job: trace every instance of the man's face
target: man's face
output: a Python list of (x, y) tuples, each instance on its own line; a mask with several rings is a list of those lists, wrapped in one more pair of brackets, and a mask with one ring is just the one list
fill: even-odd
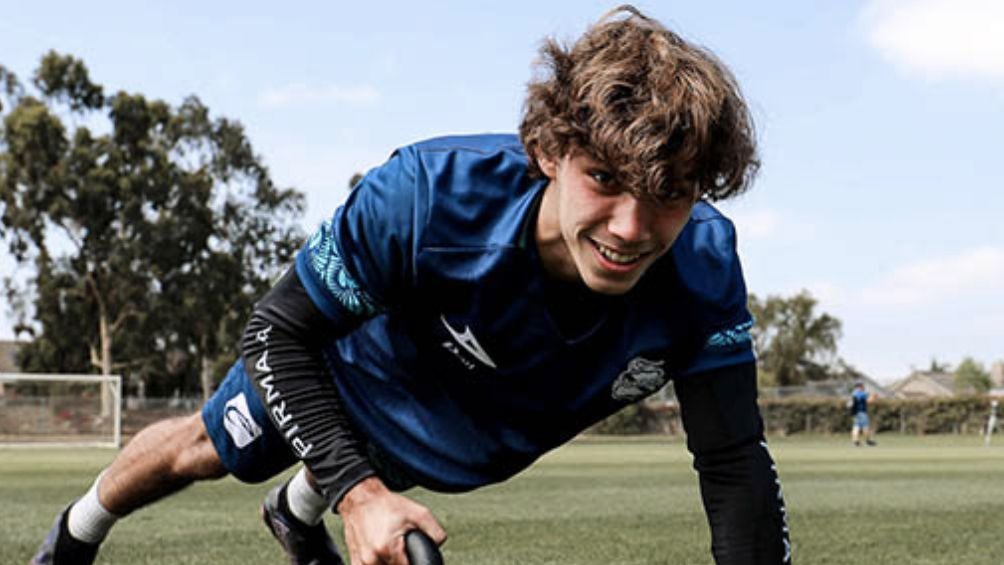
[(584, 153), (574, 152), (559, 160), (538, 158), (541, 169), (552, 180), (546, 190), (538, 221), (538, 238), (545, 269), (565, 280), (581, 279), (590, 289), (600, 293), (614, 295), (626, 293), (637, 283), (648, 268), (668, 250), (688, 221), (696, 196), (692, 190), (681, 190), (677, 196), (661, 200), (636, 198), (627, 187), (618, 185), (613, 171)]

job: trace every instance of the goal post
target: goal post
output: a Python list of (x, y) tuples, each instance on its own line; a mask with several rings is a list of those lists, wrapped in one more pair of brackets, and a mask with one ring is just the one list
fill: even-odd
[(0, 373), (0, 447), (23, 446), (80, 447), (121, 447), (122, 396), (121, 377), (117, 375), (92, 375), (13, 373)]

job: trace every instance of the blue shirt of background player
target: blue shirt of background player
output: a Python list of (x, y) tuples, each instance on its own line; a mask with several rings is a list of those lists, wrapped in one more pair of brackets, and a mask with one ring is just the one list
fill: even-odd
[(620, 297), (588, 297), (588, 308), (578, 307), (564, 289), (548, 283), (533, 241), (533, 221), (546, 181), (529, 177), (522, 145), (512, 134), (438, 138), (397, 150), (386, 164), (370, 172), (297, 256), (297, 272), (312, 300), (335, 324), (358, 328), (326, 347), (326, 361), (354, 423), (365, 436), (425, 484), (443, 490), (466, 490), (507, 479), (590, 425), (661, 388), (672, 377), (752, 361), (746, 294), (731, 222), (709, 204), (700, 201), (671, 250), (649, 269), (636, 287)]
[(867, 407), (869, 395), (868, 392), (861, 388), (857, 388), (852, 393), (852, 414), (856, 414), (867, 413)]

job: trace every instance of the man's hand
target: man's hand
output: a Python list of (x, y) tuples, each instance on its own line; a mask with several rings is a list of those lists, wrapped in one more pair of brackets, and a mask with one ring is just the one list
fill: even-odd
[(427, 508), (388, 490), (379, 478), (369, 477), (351, 488), (338, 504), (337, 509), (343, 520), (346, 543), (352, 565), (409, 565), (404, 548), (404, 534), (413, 529), (421, 529), (439, 546), (446, 540), (446, 533)]

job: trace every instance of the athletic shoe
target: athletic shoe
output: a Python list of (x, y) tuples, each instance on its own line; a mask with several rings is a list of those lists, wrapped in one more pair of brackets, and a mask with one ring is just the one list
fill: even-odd
[(95, 560), (99, 545), (82, 542), (73, 538), (67, 528), (68, 515), (71, 505), (58, 515), (53, 525), (29, 565), (91, 565)]
[(312, 526), (304, 524), (290, 513), (286, 501), (285, 484), (274, 487), (267, 495), (261, 508), (262, 518), (270, 531), (286, 551), (290, 565), (344, 565), (335, 545), (322, 522)]
[(866, 442), (868, 446), (876, 446), (877, 444), (877, 442), (873, 440), (867, 440)]

